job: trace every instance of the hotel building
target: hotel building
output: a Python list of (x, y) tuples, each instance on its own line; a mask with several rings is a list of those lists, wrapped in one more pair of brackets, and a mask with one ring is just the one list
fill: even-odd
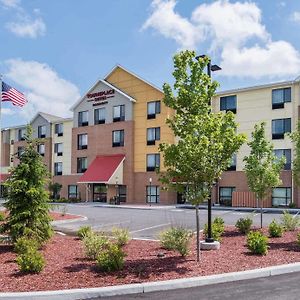
[[(175, 143), (176, 139), (164, 121), (174, 113), (162, 103), (163, 91), (122, 67), (118, 65), (106, 76), (95, 83), (72, 107), (73, 118), (67, 119), (61, 118), (44, 113), (38, 113), (31, 121), (35, 137), (44, 139), (38, 150), (52, 176), (52, 182), (62, 183), (61, 197), (86, 201), (112, 202), (116, 196), (122, 202), (140, 204), (150, 203), (170, 204), (183, 203), (184, 199), (181, 195), (171, 191), (163, 191), (155, 170), (158, 166), (163, 173), (163, 158), (157, 149), (160, 142)], [(265, 202), (265, 206), (279, 206), (288, 205), (293, 201), (298, 207), (298, 190), (292, 183), (291, 168), (293, 146), (290, 140), (284, 134), (295, 129), (298, 118), (300, 95), (300, 79), (293, 81), (233, 90), (218, 93), (212, 102), (214, 111), (233, 111), (239, 124), (238, 131), (250, 136), (256, 123), (265, 121), (267, 137), (273, 142), (276, 155), (286, 157), (285, 169), (281, 174), (283, 185), (272, 190), (272, 194)], [(243, 171), (243, 159), (250, 151), (248, 145), (243, 145), (234, 158), (231, 166), (217, 183), (212, 193), (212, 201), (223, 205), (242, 206), (256, 206), (255, 198), (248, 188), (247, 180)], [(1, 180), (7, 179), (9, 167), (14, 166), (18, 163), (18, 159), (13, 157), (14, 152), (21, 155), (24, 143), (25, 126), (2, 129)]]

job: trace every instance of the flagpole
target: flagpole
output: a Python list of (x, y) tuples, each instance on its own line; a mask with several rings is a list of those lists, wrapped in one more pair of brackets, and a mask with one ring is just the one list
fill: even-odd
[(1, 112), (2, 104), (2, 92), (3, 86), (2, 88), (3, 77), (1, 73), (0, 76), (0, 198), (2, 198), (3, 197), (2, 192), (2, 158), (2, 151), (3, 147), (2, 142), (2, 110)]

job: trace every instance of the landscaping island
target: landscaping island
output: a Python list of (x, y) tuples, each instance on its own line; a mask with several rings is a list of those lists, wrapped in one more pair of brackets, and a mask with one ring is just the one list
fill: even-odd
[[(269, 238), (269, 252), (264, 256), (251, 254), (246, 245), (246, 236), (238, 232), (234, 226), (227, 226), (222, 237), (221, 249), (214, 251), (202, 251), (199, 265), (195, 260), (196, 252), (194, 240), (190, 244), (190, 253), (185, 257), (181, 257), (179, 253), (162, 249), (159, 242), (149, 241), (131, 240), (124, 248), (126, 256), (123, 270), (111, 272), (103, 272), (96, 268), (95, 262), (86, 258), (82, 241), (78, 238), (56, 234), (52, 238), (41, 250), (46, 260), (46, 266), (40, 274), (27, 274), (21, 273), (15, 261), (16, 257), (12, 245), (0, 244), (0, 292), (9, 292), (42, 291), (79, 288), (98, 287), (182, 278), (209, 275), (254, 269), (296, 262), (300, 262), (300, 248), (297, 242), (297, 236), (300, 230), (284, 232), (282, 237), (276, 238)], [(164, 257), (157, 257), (160, 253), (165, 253)], [(262, 231), (267, 235), (267, 228)]]

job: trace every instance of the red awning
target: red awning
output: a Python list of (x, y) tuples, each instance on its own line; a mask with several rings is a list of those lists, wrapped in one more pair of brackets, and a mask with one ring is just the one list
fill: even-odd
[[(90, 165), (86, 171), (79, 179), (78, 183), (110, 183), (110, 181), (113, 176), (117, 171), (120, 166), (122, 165), (125, 158), (125, 155), (117, 154), (119, 155), (107, 155), (97, 156)], [(119, 179), (119, 184), (121, 184), (120, 180)]]

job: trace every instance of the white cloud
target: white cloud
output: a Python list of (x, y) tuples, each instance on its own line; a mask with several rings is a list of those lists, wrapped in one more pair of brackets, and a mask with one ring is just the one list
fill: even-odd
[(291, 20), (295, 22), (300, 23), (300, 11), (295, 11), (291, 16)]
[(46, 30), (46, 26), (42, 19), (40, 18), (33, 20), (26, 18), (27, 19), (20, 20), (17, 22), (11, 22), (6, 24), (6, 28), (10, 30), (11, 32), (20, 37), (24, 37), (37, 38), (38, 36), (42, 36), (45, 35)]
[(0, 0), (1, 3), (4, 7), (9, 8), (17, 8), (19, 6), (20, 2), (20, 0)]
[(238, 1), (233, 3), (228, 0), (218, 0), (208, 4), (201, 4), (193, 10), (190, 18), (183, 18), (179, 13), (175, 11), (176, 0), (154, 0), (152, 3), (152, 10), (150, 16), (145, 22), (142, 28), (152, 28), (167, 38), (175, 40), (181, 49), (199, 49), (201, 45), (201, 54), (206, 46), (208, 54), (220, 55), (222, 69), (223, 67), (222, 75), (233, 76), (244, 76), (257, 78), (265, 76), (272, 77), (284, 77), (299, 74), (300, 70), (300, 54), (291, 44), (283, 40), (273, 41), (271, 35), (262, 22), (262, 16), (261, 11), (255, 2), (248, 1), (242, 2)]
[(14, 14), (16, 20), (5, 24), (6, 29), (7, 29), (19, 37), (38, 38), (36, 37), (45, 35), (46, 31), (46, 26), (43, 20), (40, 15), (40, 11), (37, 7), (32, 11), (35, 16), (31, 16), (21, 5), (21, 0), (0, 0), (4, 7), (13, 9), (15, 11)]
[(26, 61), (19, 59), (11, 59), (6, 62), (8, 69), (6, 76), (22, 87), (28, 101), (28, 103), (19, 112), (29, 120), (33, 117), (36, 112), (40, 111), (64, 117), (72, 115), (69, 110), (73, 103), (77, 101), (80, 96), (78, 88), (72, 83), (62, 78), (52, 69), (46, 64), (40, 63), (36, 61)]

